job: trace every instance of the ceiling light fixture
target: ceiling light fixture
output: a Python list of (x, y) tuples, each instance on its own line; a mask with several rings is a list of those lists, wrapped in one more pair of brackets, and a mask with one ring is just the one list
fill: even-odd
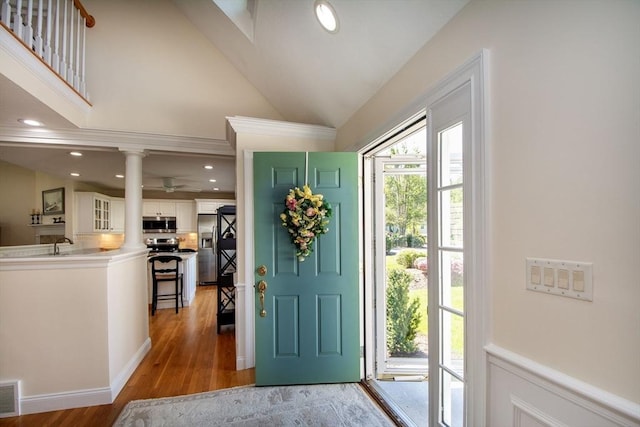
[(316, 0), (314, 4), (314, 9), (316, 17), (323, 28), (330, 33), (337, 33), (339, 29), (339, 22), (335, 10), (329, 2), (325, 0)]
[(81, 176), (79, 175), (81, 174), (74, 172), (73, 172), (69, 174), (72, 176), (77, 177)]
[(204, 169), (210, 170), (213, 169), (213, 166), (211, 165), (206, 165), (205, 164)]
[(218, 187), (214, 187), (213, 189), (214, 191), (218, 191), (220, 189)]
[(83, 155), (81, 152), (73, 151), (69, 153), (71, 156), (80, 157)]
[(216, 182), (218, 181), (215, 179), (209, 179), (209, 182), (213, 182), (211, 183)]
[(36, 120), (30, 119), (18, 119), (19, 122), (29, 126), (38, 127), (44, 126), (44, 124)]
[(124, 178), (124, 175), (120, 174), (116, 174), (115, 177), (120, 179)]

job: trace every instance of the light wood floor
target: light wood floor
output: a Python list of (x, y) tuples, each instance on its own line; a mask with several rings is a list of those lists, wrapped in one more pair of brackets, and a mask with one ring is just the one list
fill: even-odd
[(0, 426), (54, 426), (59, 427), (98, 426), (111, 426), (125, 405), (131, 400), (172, 396), (195, 393), (251, 384), (255, 381), (254, 369), (235, 371), (235, 343), (233, 327), (223, 327), (221, 335), (216, 334), (216, 286), (197, 287), (195, 303), (183, 309), (177, 314), (171, 309), (159, 310), (150, 320), (151, 349), (118, 396), (113, 404), (36, 414), (0, 419)]

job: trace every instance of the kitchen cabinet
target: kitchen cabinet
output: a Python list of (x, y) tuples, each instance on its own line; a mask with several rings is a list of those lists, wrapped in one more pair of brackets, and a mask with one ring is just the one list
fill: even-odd
[(176, 201), (175, 205), (176, 213), (177, 233), (189, 233), (197, 231), (197, 221), (195, 211), (195, 206), (194, 202), (190, 201)]
[(116, 233), (124, 233), (125, 221), (125, 203), (124, 199), (120, 198), (111, 198), (111, 221), (110, 228), (111, 232)]
[(88, 192), (75, 192), (75, 205), (76, 209), (74, 233), (82, 233), (111, 232), (111, 199), (107, 196), (98, 193)]
[(113, 198), (99, 193), (91, 192), (75, 192), (75, 206), (74, 233), (78, 234), (89, 233), (117, 233), (119, 234), (124, 232), (125, 211), (125, 202), (123, 198)]
[(195, 199), (196, 203), (196, 210), (197, 214), (216, 214), (219, 207), (226, 205), (235, 205), (235, 200), (217, 199)]
[(176, 203), (173, 201), (146, 200), (145, 200), (143, 202), (143, 216), (176, 216)]

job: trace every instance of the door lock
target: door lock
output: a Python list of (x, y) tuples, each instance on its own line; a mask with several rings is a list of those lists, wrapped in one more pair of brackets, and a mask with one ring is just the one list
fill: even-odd
[(259, 276), (265, 276), (267, 273), (267, 268), (265, 265), (261, 265), (257, 268), (257, 272)]

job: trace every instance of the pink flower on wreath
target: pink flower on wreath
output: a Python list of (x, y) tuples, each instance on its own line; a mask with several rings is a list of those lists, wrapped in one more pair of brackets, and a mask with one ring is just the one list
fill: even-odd
[(286, 203), (287, 206), (289, 210), (294, 210), (296, 209), (297, 201), (295, 198), (287, 198)]
[(311, 217), (315, 216), (316, 212), (315, 209), (310, 207), (306, 211), (306, 216)]

